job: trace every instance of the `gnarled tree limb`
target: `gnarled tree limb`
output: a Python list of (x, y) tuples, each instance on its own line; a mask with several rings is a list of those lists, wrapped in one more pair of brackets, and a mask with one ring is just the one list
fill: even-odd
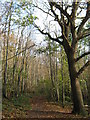
[(87, 11), (86, 15), (79, 26), (77, 33), (79, 35), (81, 32), (83, 27), (87, 21), (90, 17), (90, 1), (88, 2), (87, 3)]
[(82, 32), (77, 38), (77, 41), (81, 39), (89, 36), (90, 34), (90, 28), (89, 28), (84, 31), (86, 32)]
[(63, 45), (63, 41), (58, 40), (63, 38), (61, 37), (63, 36), (60, 36), (56, 38), (53, 37), (49, 34), (51, 33), (45, 32), (42, 30), (36, 25), (35, 26), (39, 31), (41, 33), (48, 36), (51, 40), (55, 41), (62, 45)]
[(85, 66), (81, 67), (81, 68), (77, 73), (77, 79), (81, 73), (90, 65), (90, 61), (87, 61), (89, 62), (85, 62), (87, 63), (83, 65)]
[(55, 21), (56, 19), (58, 23), (62, 28), (63, 26), (63, 25), (60, 20), (58, 16), (53, 9), (53, 8), (52, 4), (50, 4), (51, 10), (55, 17)]
[(49, 9), (48, 12), (44, 10), (37, 6), (36, 7), (33, 3), (33, 6), (37, 8), (43, 12), (53, 17), (55, 17), (53, 15), (49, 13)]
[(76, 58), (75, 62), (79, 61), (79, 60), (85, 56), (90, 54), (90, 50), (89, 52), (87, 52), (83, 54), (77, 58)]
[(50, 2), (48, 3), (52, 6), (55, 6), (57, 9), (61, 11), (61, 13), (62, 13), (67, 17), (70, 22), (72, 22), (70, 15), (68, 14), (66, 10), (65, 10), (58, 4), (56, 3), (58, 2)]

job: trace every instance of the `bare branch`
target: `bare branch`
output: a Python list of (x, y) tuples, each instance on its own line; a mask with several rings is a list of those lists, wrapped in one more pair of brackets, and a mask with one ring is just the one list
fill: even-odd
[(77, 58), (76, 58), (75, 62), (79, 61), (79, 60), (85, 56), (90, 54), (90, 50), (89, 52), (87, 52), (83, 54)]
[[(17, 54), (16, 54), (13, 56), (7, 59), (8, 60), (12, 59), (18, 55), (19, 55), (28, 49), (29, 49), (35, 46), (35, 44), (34, 44), (30, 46), (21, 51)], [(5, 61), (7, 60), (2, 60)]]
[(83, 67), (82, 66), (80, 70), (79, 70), (77, 74), (77, 79), (81, 73), (90, 65), (90, 61), (88, 61)]
[(90, 28), (83, 31), (85, 31), (86, 32), (82, 32), (77, 38), (77, 41), (81, 39), (89, 36), (90, 34)]
[(50, 15), (50, 16), (55, 17), (53, 15), (49, 13), (49, 10), (48, 11), (48, 12), (47, 12), (41, 8), (37, 6), (36, 7), (33, 3), (33, 6), (37, 8), (43, 12)]
[(78, 36), (80, 34), (83, 27), (87, 21), (90, 17), (90, 2), (87, 2), (87, 11), (86, 15), (79, 26), (78, 31), (77, 30)]
[(78, 8), (79, 2), (75, 3), (77, 2), (73, 2), (72, 6), (72, 10), (71, 17), (73, 21), (75, 21), (76, 13)]
[(63, 45), (63, 42), (58, 39), (62, 39), (62, 36), (55, 38), (52, 37), (48, 32), (44, 32), (44, 30), (41, 30), (36, 24), (35, 26), (39, 31), (41, 33), (45, 35), (49, 35), (47, 36), (52, 40), (57, 42), (62, 45)]
[(67, 12), (67, 11), (63, 9), (60, 5), (55, 2), (50, 2), (48, 3), (52, 6), (54, 6), (62, 12), (60, 13), (62, 13), (67, 17), (70, 22), (72, 21), (70, 16)]
[(58, 23), (62, 28), (63, 26), (58, 16), (53, 9), (52, 3), (51, 5), (50, 3), (51, 10), (55, 17), (55, 21), (56, 19)]
[[(52, 13), (54, 14), (55, 18), (60, 26), (61, 26), (62, 30), (62, 37), (64, 41), (65, 44), (68, 44), (69, 47), (69, 41), (68, 43), (67, 35), (65, 34), (67, 30), (65, 32), (65, 29), (67, 29), (67, 25), (64, 19), (64, 17), (61, 13), (61, 18), (60, 20), (58, 16), (53, 9), (53, 5), (51, 4), (50, 3)], [(67, 34), (68, 34), (68, 33), (67, 32)]]

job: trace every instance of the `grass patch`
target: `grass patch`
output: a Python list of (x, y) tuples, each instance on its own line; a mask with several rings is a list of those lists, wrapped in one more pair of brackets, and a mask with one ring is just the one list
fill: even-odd
[(12, 101), (13, 105), (17, 107), (17, 108), (24, 109), (31, 109), (30, 104), (30, 96), (28, 95), (22, 95), (17, 98), (12, 98), (11, 103)]

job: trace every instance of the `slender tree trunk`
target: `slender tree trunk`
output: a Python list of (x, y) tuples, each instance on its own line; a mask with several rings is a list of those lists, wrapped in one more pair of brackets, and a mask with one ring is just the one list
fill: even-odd
[[(18, 50), (14, 52), (14, 56), (15, 54), (16, 56), (17, 57), (13, 58), (13, 82), (14, 80), (16, 67), (18, 62), (17, 58), (18, 59), (17, 55), (20, 48), (20, 38), (19, 41)], [(18, 34), (16, 40), (18, 40), (19, 31), (19, 27), (18, 29)], [(17, 45), (17, 43), (15, 46), (16, 49)]]
[(25, 76), (25, 79), (23, 81), (23, 92), (27, 92), (28, 91), (28, 56), (26, 56), (25, 61), (25, 73), (27, 77), (27, 79)]
[(56, 87), (57, 97), (58, 103), (60, 99), (59, 87), (58, 74), (58, 70), (57, 57), (57, 49), (56, 52)]
[[(4, 69), (3, 76), (4, 81), (3, 84), (3, 97), (6, 97), (6, 86), (5, 73), (5, 52), (6, 54), (5, 45), (6, 33), (4, 33), (4, 37), (3, 46), (3, 62), (4, 60), (3, 65), (3, 71)], [(6, 26), (7, 22), (5, 25), (5, 32), (6, 30)], [(7, 21), (7, 20), (6, 19), (6, 21)]]
[[(17, 61), (17, 57), (16, 55), (15, 60), (13, 60), (13, 80), (14, 82), (15, 74), (15, 70), (17, 65), (18, 59)], [(15, 55), (15, 54), (14, 53), (14, 55)]]
[(23, 95), (23, 89), (24, 91), (23, 85), (24, 81), (22, 76), (21, 87), (21, 92)]
[[(18, 74), (18, 92), (20, 93), (20, 82), (21, 82), (21, 74), (22, 74), (24, 68), (24, 62), (25, 62), (25, 53), (26, 53), (26, 50), (25, 51), (22, 59), (22, 65), (21, 65), (21, 68), (19, 74)], [(26, 49), (26, 48), (25, 48)], [(23, 78), (22, 78), (23, 79)]]
[(51, 53), (50, 54), (50, 70), (51, 78), (52, 86), (54, 87), (53, 74), (52, 66)]
[(61, 50), (61, 72), (62, 84), (62, 105), (64, 108), (65, 100), (65, 94), (64, 87), (64, 83), (63, 70), (63, 62), (62, 51), (62, 47)]
[(20, 71), (18, 75), (18, 92), (17, 90), (18, 94), (20, 94), (21, 89), (20, 88), (21, 76), (21, 74), (24, 68), (24, 58), (23, 56), (22, 65)]
[(5, 65), (4, 78), (4, 83), (3, 96), (6, 97), (7, 97), (6, 88), (7, 90), (6, 86), (7, 88), (7, 69), (8, 63), (7, 58), (8, 60), (8, 53), (9, 39), (10, 30), (11, 18), (11, 9), (12, 3), (11, 1), (11, 5), (9, 9), (10, 11), (9, 20), (8, 25), (8, 29), (7, 38), (7, 42), (6, 55), (6, 60), (5, 58), (6, 62)]

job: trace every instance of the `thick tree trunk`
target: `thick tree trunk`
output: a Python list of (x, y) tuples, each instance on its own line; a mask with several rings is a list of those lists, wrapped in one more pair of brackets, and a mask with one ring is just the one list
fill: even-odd
[(72, 94), (74, 106), (73, 109), (73, 113), (79, 113), (84, 114), (85, 110), (84, 111), (84, 106), (83, 102), (82, 93), (80, 87), (80, 85), (78, 79), (74, 79), (70, 78), (72, 79), (71, 82)]
[[(88, 104), (88, 107), (90, 107), (90, 74), (88, 73), (87, 76), (87, 83), (86, 81), (87, 85), (88, 97), (88, 102), (87, 100)], [(89, 65), (87, 71), (88, 69), (88, 72), (90, 71), (90, 67)]]
[(85, 111), (84, 106), (82, 94), (79, 81), (76, 76), (77, 76), (77, 72), (75, 66), (74, 55), (75, 54), (71, 53), (68, 55), (68, 59), (69, 71), (71, 83), (72, 96), (73, 104), (73, 113), (75, 113), (85, 115)]
[[(90, 76), (89, 72), (90, 70), (90, 66), (88, 66), (88, 72), (87, 79), (87, 83), (88, 95), (88, 105), (90, 108)], [(90, 50), (90, 40), (89, 42), (89, 52)], [(90, 56), (89, 55), (88, 60), (90, 60)]]

